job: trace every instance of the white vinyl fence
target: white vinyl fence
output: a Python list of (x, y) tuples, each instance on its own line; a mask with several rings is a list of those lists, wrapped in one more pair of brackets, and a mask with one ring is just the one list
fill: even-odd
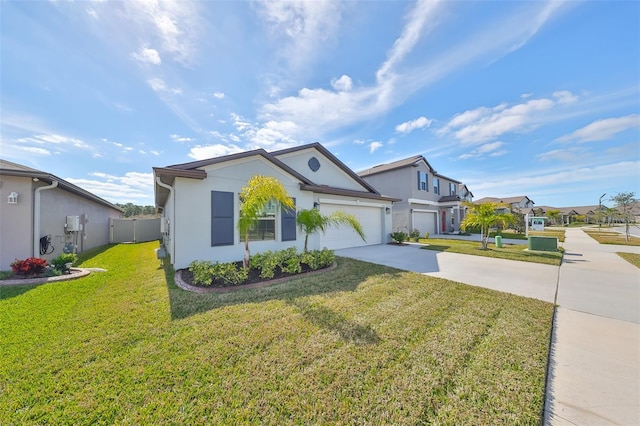
[(110, 243), (117, 243), (132, 242), (137, 243), (151, 241), (161, 239), (160, 224), (160, 218), (144, 219), (112, 219), (110, 221)]

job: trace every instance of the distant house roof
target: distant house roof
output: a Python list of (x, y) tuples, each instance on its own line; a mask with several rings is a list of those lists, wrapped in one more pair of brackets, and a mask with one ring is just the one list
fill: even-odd
[(416, 167), (422, 160), (433, 173), (438, 174), (422, 155), (417, 155), (415, 156), (393, 162), (377, 165), (368, 169), (360, 171), (358, 175), (362, 177), (369, 176), (389, 171), (406, 167)]
[(526, 196), (515, 196), (513, 197), (505, 197), (501, 198), (495, 197), (485, 197), (475, 201), (475, 203), (481, 204), (488, 203), (502, 203), (510, 205), (514, 203), (519, 203), (525, 199), (535, 204), (531, 199)]
[(5, 160), (0, 159), (0, 175), (21, 177), (25, 177), (39, 180), (50, 184), (54, 181), (58, 181), (58, 188), (62, 189), (89, 200), (124, 213), (124, 210), (117, 206), (90, 192), (83, 189), (52, 174), (22, 165)]

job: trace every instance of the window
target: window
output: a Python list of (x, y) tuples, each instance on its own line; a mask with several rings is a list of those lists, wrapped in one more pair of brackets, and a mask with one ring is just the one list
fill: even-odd
[(234, 203), (233, 192), (213, 191), (211, 193), (211, 246), (216, 246), (233, 245), (234, 225)]
[(433, 180), (434, 189), (434, 193), (439, 195), (440, 194), (439, 183), (439, 179), (434, 177)]
[[(269, 201), (258, 215), (258, 220), (249, 227), (249, 241), (254, 241), (275, 240), (275, 220), (277, 208), (277, 205), (275, 201)], [(244, 241), (244, 235), (240, 235), (240, 242)], [(241, 206), (241, 202), (239, 202), (239, 206)]]
[(456, 195), (456, 184), (452, 183), (450, 183), (449, 186), (450, 191), (450, 195)]
[(428, 191), (427, 177), (427, 173), (419, 171), (417, 172), (418, 182), (418, 190), (427, 191)]

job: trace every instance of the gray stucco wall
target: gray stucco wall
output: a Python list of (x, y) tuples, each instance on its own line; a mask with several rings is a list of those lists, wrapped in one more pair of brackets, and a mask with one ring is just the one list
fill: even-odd
[[(31, 178), (26, 177), (2, 176), (0, 180), (0, 270), (10, 270), (10, 264), (16, 259), (24, 259), (32, 256), (32, 207), (33, 203)], [(7, 204), (8, 197), (11, 192), (17, 192), (19, 196), (18, 204)]]
[[(53, 253), (41, 256), (49, 260), (62, 254), (65, 242), (74, 242), (77, 246), (77, 253), (109, 243), (109, 218), (119, 218), (121, 214), (118, 210), (99, 204), (56, 187), (55, 189), (41, 191), (40, 232), (39, 238), (45, 235), (51, 235), (52, 245), (54, 249)], [(69, 233), (65, 234), (66, 216), (80, 216), (80, 222), (83, 228), (76, 236)]]

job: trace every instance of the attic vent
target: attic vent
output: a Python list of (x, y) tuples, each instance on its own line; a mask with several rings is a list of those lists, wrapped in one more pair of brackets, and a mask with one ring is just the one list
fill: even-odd
[(311, 157), (308, 162), (308, 165), (310, 169), (314, 172), (316, 172), (320, 167), (320, 163), (316, 157)]

